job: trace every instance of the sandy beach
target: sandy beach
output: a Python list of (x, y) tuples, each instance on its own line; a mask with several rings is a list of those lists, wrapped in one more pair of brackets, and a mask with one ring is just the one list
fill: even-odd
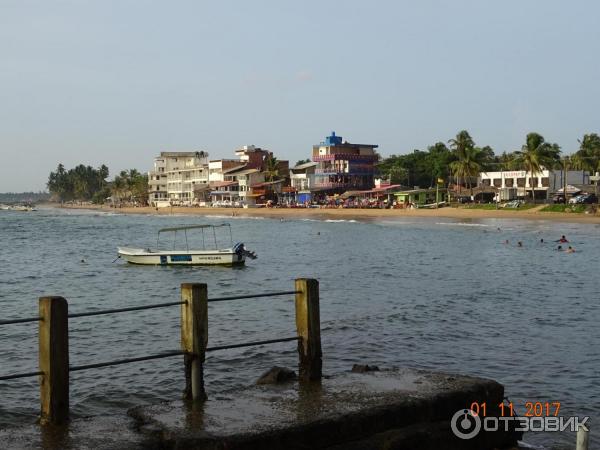
[(249, 217), (293, 218), (340, 219), (409, 218), (448, 218), (465, 220), (472, 219), (517, 219), (600, 224), (600, 215), (594, 214), (540, 212), (544, 205), (530, 209), (520, 210), (489, 210), (447, 207), (438, 209), (413, 209), (409, 210), (399, 209), (358, 209), (326, 208), (216, 208), (194, 207), (172, 207), (156, 209), (151, 207), (134, 207), (112, 208), (107, 206), (85, 205), (69, 205), (64, 208), (94, 210), (125, 214), (170, 215), (195, 215), (204, 216), (209, 215)]

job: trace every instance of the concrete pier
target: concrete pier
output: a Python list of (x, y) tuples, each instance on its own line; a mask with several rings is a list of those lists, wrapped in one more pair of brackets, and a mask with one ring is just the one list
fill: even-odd
[[(42, 439), (38, 427), (30, 427), (28, 432), (0, 432), (0, 439), (9, 444), (7, 448), (32, 445), (44, 448), (155, 448), (178, 449), (188, 448), (207, 449), (328, 449), (332, 450), (387, 449), (468, 449), (487, 450), (516, 447), (517, 436), (509, 432), (480, 433), (471, 440), (458, 439), (451, 430), (450, 420), (457, 411), (469, 407), (472, 402), (487, 403), (487, 415), (498, 415), (495, 406), (503, 401), (503, 386), (492, 380), (409, 369), (357, 373), (347, 373), (325, 378), (320, 382), (302, 383), (293, 381), (278, 385), (256, 385), (245, 389), (210, 394), (205, 402), (190, 403), (184, 400), (158, 405), (133, 408), (129, 411), (130, 421), (125, 428), (124, 423), (107, 423), (80, 420), (72, 422), (68, 433)], [(102, 443), (98, 433), (107, 432)]]

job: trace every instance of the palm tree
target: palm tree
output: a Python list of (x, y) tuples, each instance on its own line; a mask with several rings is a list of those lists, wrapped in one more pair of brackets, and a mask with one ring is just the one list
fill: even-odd
[(453, 150), (457, 157), (464, 156), (465, 152), (468, 148), (472, 148), (476, 145), (467, 130), (463, 130), (458, 133), (454, 139), (451, 139), (447, 142), (450, 144), (450, 148)]
[[(460, 167), (464, 162), (466, 154), (469, 150), (474, 148), (475, 144), (468, 131), (463, 130), (458, 133), (454, 139), (450, 139), (448, 142), (457, 160), (450, 165), (456, 177), (456, 183), (459, 187), (459, 193), (462, 186), (459, 183), (461, 177), (465, 176), (462, 170), (457, 171), (456, 168)], [(454, 164), (460, 162), (464, 161), (460, 164)]]
[[(518, 161), (523, 168), (530, 173), (530, 185), (535, 174), (541, 173), (542, 169), (555, 167), (559, 161), (560, 155), (560, 147), (556, 144), (552, 144), (545, 141), (544, 137), (537, 133), (533, 132), (526, 135), (526, 143), (522, 146), (521, 150), (515, 152)], [(533, 203), (535, 203), (535, 189), (532, 185), (532, 195)]]
[(278, 170), (279, 161), (274, 157), (272, 153), (269, 153), (264, 160), (265, 164), (265, 177), (267, 181), (273, 181), (279, 175)]
[(586, 134), (582, 139), (577, 141), (580, 143), (580, 148), (573, 156), (573, 163), (574, 167), (580, 170), (587, 170), (592, 174), (597, 171), (600, 171), (600, 136), (595, 133), (590, 134)]
[(478, 176), (480, 172), (486, 169), (487, 155), (486, 151), (476, 147), (465, 147), (462, 157), (457, 160), (450, 163), (450, 167), (458, 179), (466, 181), (468, 180), (471, 196), (473, 196), (473, 187), (471, 181), (472, 178)]

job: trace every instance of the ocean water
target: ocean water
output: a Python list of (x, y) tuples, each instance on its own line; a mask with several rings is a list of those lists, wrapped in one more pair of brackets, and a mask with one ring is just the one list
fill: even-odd
[[(374, 220), (287, 220), (252, 218), (126, 215), (45, 209), (30, 213), (0, 211), (0, 305), (2, 319), (36, 316), (40, 295), (61, 295), (68, 299), (70, 313), (179, 300), (179, 284), (186, 282), (208, 283), (209, 297), (292, 289), (295, 277), (314, 277), (320, 281), (324, 371), (329, 374), (349, 370), (354, 363), (367, 363), (387, 367), (409, 366), (492, 378), (503, 384), (518, 413), (523, 414), (525, 402), (561, 402), (561, 415), (591, 416), (592, 425), (600, 418), (600, 331), (599, 226), (545, 221), (420, 219)], [(93, 363), (179, 349), (179, 307), (70, 319), (70, 365)], [(130, 406), (180, 398), (183, 385), (183, 365), (179, 357), (71, 373), (71, 413), (76, 417), (122, 412)], [(157, 230), (163, 226), (231, 222), (234, 238), (259, 254), (257, 259), (240, 268), (206, 267), (149, 267), (128, 265), (116, 258), (116, 245), (155, 246)], [(293, 296), (216, 303), (209, 306), (209, 346), (294, 335)], [(209, 353), (205, 371), (208, 394), (252, 383), (263, 371), (274, 365), (296, 366), (295, 343), (287, 343)], [(37, 324), (0, 325), (0, 375), (37, 370)], [(37, 378), (0, 382), (0, 427), (35, 422), (39, 409)], [(571, 433), (527, 433), (525, 442), (549, 448), (574, 448), (575, 436)], [(555, 240), (565, 234), (577, 251), (572, 254), (555, 251)], [(592, 443), (600, 444), (596, 426), (591, 433)]]

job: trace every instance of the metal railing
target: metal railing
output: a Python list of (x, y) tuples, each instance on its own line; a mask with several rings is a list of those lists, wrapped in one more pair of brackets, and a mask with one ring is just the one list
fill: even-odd
[[(207, 352), (293, 341), (298, 341), (299, 363), (299, 377), (302, 382), (321, 379), (321, 360), (319, 294), (318, 281), (313, 279), (296, 279), (294, 290), (209, 298), (207, 294), (207, 284), (181, 284), (181, 301), (149, 305), (110, 309), (68, 314), (68, 302), (62, 297), (40, 297), (39, 302), (40, 315), (35, 317), (12, 319), (0, 321), (0, 325), (7, 325), (39, 322), (39, 371), (0, 375), (0, 382), (21, 378), (40, 376), (41, 423), (59, 424), (69, 420), (69, 373), (79, 371), (183, 355), (186, 385), (185, 396), (198, 402), (207, 398), (204, 386), (204, 373), (203, 366)], [(177, 350), (142, 356), (74, 366), (69, 365), (69, 352), (68, 323), (69, 319), (168, 307), (181, 306), (181, 350)], [(295, 295), (296, 336), (252, 341), (208, 347), (208, 303), (248, 299)]]

